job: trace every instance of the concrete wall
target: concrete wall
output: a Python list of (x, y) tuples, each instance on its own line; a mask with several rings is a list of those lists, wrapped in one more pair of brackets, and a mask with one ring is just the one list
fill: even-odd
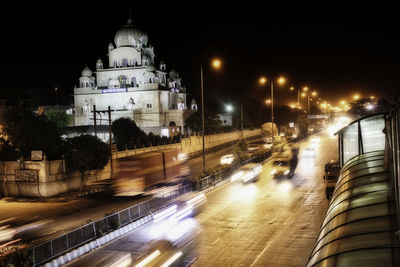
[[(130, 150), (122, 151), (118, 151), (113, 154), (113, 158), (119, 158), (148, 152), (157, 150), (168, 149), (172, 148), (179, 149), (184, 153), (188, 153), (187, 154), (202, 150), (202, 136), (190, 136), (186, 138), (182, 138), (181, 143), (170, 144), (153, 147), (149, 147)], [(238, 132), (220, 133), (221, 134), (207, 135), (205, 137), (205, 149), (211, 148), (225, 143), (241, 139), (241, 131), (236, 131)], [(245, 138), (255, 136), (261, 136), (261, 129), (257, 129), (255, 130), (243, 130), (243, 137)]]
[[(22, 163), (14, 162), (0, 162), (0, 192), (2, 196), (14, 196), (37, 197), (47, 197), (74, 190), (79, 190), (81, 185), (81, 174), (78, 172), (68, 172), (65, 168), (65, 160), (58, 160), (50, 161), (44, 160), (42, 161), (26, 161)], [(98, 181), (110, 178), (110, 163), (102, 171), (93, 171), (87, 172), (85, 179), (87, 184)], [(26, 173), (25, 177), (21, 177), (21, 173)]]

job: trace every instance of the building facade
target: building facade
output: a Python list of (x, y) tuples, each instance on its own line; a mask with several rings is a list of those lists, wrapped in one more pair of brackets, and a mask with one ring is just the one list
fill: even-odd
[(133, 25), (132, 19), (128, 19), (127, 23), (115, 34), (114, 43), (110, 43), (108, 47), (108, 65), (104, 64), (101, 58), (97, 60), (95, 73), (87, 66), (82, 70), (82, 75), (79, 79), (79, 86), (74, 88), (74, 126), (94, 125), (94, 105), (96, 109), (96, 125), (108, 125), (108, 115), (106, 111), (110, 105), (112, 121), (122, 117), (132, 118), (138, 126), (147, 133), (161, 134), (169, 126), (174, 126), (182, 131), (185, 119), (194, 111), (186, 104), (186, 90), (178, 73), (173, 69), (167, 73), (166, 64), (162, 60), (156, 68), (154, 48), (148, 44), (148, 35)]

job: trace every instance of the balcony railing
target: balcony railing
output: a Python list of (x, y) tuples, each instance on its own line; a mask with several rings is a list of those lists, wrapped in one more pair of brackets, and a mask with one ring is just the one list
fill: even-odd
[(361, 118), (351, 123), (337, 132), (339, 144), (339, 160), (342, 167), (347, 161), (356, 156), (369, 152), (383, 150), (385, 149), (385, 135), (383, 131), (385, 127), (385, 120), (386, 116), (386, 113), (376, 114)]

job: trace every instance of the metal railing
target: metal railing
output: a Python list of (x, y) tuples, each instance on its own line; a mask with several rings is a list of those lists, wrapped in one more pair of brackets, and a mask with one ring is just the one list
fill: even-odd
[(188, 184), (163, 195), (162, 197), (150, 199), (120, 211), (107, 216), (99, 220), (87, 224), (68, 233), (36, 246), (28, 250), (28, 256), (32, 261), (32, 266), (37, 266), (50, 260), (62, 254), (64, 254), (90, 241), (98, 238), (106, 234), (116, 230), (145, 216), (155, 212), (169, 205), (170, 201), (176, 197), (191, 191), (191, 185)]

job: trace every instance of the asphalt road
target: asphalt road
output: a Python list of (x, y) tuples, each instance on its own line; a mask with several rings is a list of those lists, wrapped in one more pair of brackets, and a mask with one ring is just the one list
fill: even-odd
[[(326, 210), (328, 202), (325, 197), (323, 178), (323, 165), (331, 159), (337, 157), (337, 150), (336, 139), (330, 139), (327, 135), (320, 133), (320, 145), (316, 149), (317, 157), (302, 157), (302, 151), (310, 144), (310, 140), (305, 140), (299, 144), (300, 150), (298, 167), (292, 179), (271, 179), (271, 163), (264, 164), (260, 178), (257, 182), (246, 184), (239, 182), (231, 182), (207, 194), (208, 200), (201, 213), (193, 219), (187, 219), (183, 222), (191, 226), (191, 237), (194, 247), (190, 260), (193, 266), (304, 266), (311, 251)], [(150, 223), (71, 263), (67, 266), (99, 266), (110, 258), (122, 252), (129, 252), (134, 260), (148, 250), (151, 242), (158, 238), (167, 238), (170, 231)], [(183, 229), (180, 225), (172, 227)]]
[(196, 218), (202, 231), (201, 237), (197, 240), (197, 259), (193, 266), (305, 266), (326, 211), (328, 202), (325, 196), (323, 179), (324, 163), (338, 156), (336, 141), (321, 132), (319, 145), (316, 149), (316, 157), (302, 157), (303, 150), (311, 144), (310, 140), (306, 140), (300, 143), (299, 164), (292, 179), (273, 179), (270, 173), (272, 169), (271, 163), (265, 164), (259, 180), (255, 183), (245, 184), (234, 182), (207, 195), (208, 201), (203, 211)]

